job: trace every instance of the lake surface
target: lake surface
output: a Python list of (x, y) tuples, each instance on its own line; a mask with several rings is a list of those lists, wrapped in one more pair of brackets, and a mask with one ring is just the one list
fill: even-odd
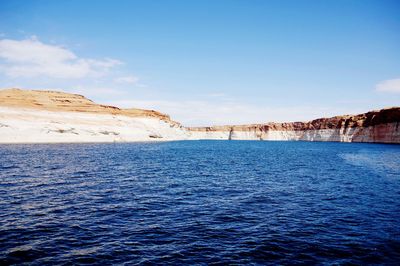
[(337, 143), (234, 141), (184, 141), (161, 143), (18, 145), (0, 145), (0, 265), (26, 262), (30, 265), (63, 264), (137, 264), (141, 265), (162, 264), (180, 265), (207, 264), (306, 264), (397, 264), (400, 260), (400, 145)]

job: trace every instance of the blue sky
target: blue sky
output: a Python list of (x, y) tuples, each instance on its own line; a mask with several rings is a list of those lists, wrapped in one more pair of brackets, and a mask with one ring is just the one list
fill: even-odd
[(17, 87), (39, 89), (56, 89), (83, 94), (98, 102), (125, 107), (139, 107), (160, 110), (186, 125), (236, 124), (274, 121), (296, 121), (349, 113), (357, 113), (380, 108), (400, 105), (400, 2), (380, 0), (292, 1), (221, 1), (150, 1), (0, 1), (0, 87)]

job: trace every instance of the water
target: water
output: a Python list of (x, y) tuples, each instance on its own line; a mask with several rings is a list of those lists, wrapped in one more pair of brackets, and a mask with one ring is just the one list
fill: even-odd
[(185, 264), (307, 264), (395, 264), (400, 262), (400, 145), (288, 142), (231, 141), (183, 141), (162, 143), (104, 144), (0, 145), (0, 265), (24, 263), (31, 265), (62, 264), (137, 264), (141, 265), (162, 264), (180, 265)]

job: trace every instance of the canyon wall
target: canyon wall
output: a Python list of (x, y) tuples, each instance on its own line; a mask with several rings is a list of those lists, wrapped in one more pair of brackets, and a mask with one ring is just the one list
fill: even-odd
[(319, 141), (361, 142), (400, 143), (400, 107), (389, 108), (357, 115), (348, 115), (316, 119), (308, 122), (274, 123), (226, 126), (204, 127), (192, 127), (187, 129), (191, 132), (191, 139), (215, 139), (238, 140), (286, 140)]
[(191, 140), (211, 139), (224, 140), (293, 140), (316, 141), (365, 142), (394, 143), (400, 143), (400, 108), (396, 107), (379, 110), (357, 115), (348, 115), (317, 119), (307, 122), (275, 123), (205, 127), (183, 127), (177, 122), (171, 120), (169, 116), (153, 110), (133, 109), (124, 109), (112, 106), (97, 104), (81, 95), (52, 91), (43, 91), (12, 89), (0, 90), (0, 143), (41, 143), (64, 142), (127, 142), (136, 141)]

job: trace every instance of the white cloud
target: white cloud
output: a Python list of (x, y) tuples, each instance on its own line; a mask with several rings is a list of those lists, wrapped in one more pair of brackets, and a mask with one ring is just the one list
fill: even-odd
[(218, 101), (212, 102), (204, 100), (184, 100), (180, 101), (154, 100), (117, 100), (115, 101), (109, 101), (104, 103), (125, 108), (140, 108), (156, 110), (170, 115), (172, 119), (182, 123), (185, 126), (200, 126), (223, 125), (232, 125), (274, 122), (306, 121), (322, 117), (330, 117), (343, 114), (355, 114), (367, 111), (362, 109), (342, 107), (338, 109), (338, 106), (330, 107), (304, 106), (258, 106), (232, 100), (228, 101)]
[(382, 92), (396, 93), (400, 93), (400, 78), (398, 79), (396, 79), (386, 80), (376, 85), (376, 90)]
[(110, 69), (121, 64), (118, 60), (106, 58), (101, 60), (85, 58), (81, 58), (68, 49), (59, 46), (46, 44), (41, 42), (34, 36), (29, 39), (19, 40), (4, 39), (0, 40), (0, 71), (12, 78), (25, 77), (40, 77), (40, 76), (53, 78), (76, 79), (85, 77), (102, 75)]
[(88, 98), (95, 99), (96, 99), (97, 102), (99, 99), (108, 99), (117, 97), (117, 98), (122, 96), (127, 93), (127, 92), (121, 89), (106, 86), (102, 87), (95, 87), (84, 85), (76, 85), (70, 90), (65, 90), (74, 93), (80, 94)]
[(139, 79), (137, 77), (133, 76), (129, 75), (131, 76), (124, 76), (115, 78), (114, 81), (117, 83), (122, 83), (135, 84)]
[(209, 93), (211, 94), (207, 94), (206, 96), (216, 98), (224, 97), (227, 95), (224, 93)]

